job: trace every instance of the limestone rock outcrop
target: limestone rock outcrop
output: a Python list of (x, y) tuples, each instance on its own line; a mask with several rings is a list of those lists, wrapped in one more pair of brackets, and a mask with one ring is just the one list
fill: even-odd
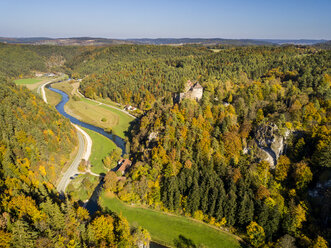
[(270, 165), (273, 169), (276, 165), (278, 159), (281, 154), (283, 154), (285, 147), (285, 140), (288, 133), (284, 136), (280, 134), (279, 130), (276, 124), (270, 123), (272, 124), (261, 125), (256, 128), (254, 137), (258, 148), (258, 152), (257, 155), (260, 159), (261, 160), (265, 160), (270, 163)]

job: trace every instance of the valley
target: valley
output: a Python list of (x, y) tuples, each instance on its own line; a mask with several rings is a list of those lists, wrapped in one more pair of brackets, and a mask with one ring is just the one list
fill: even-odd
[[(3, 138), (0, 143), (2, 174), (9, 176), (3, 183), (7, 199), (1, 208), (15, 219), (24, 211), (24, 223), (35, 223), (29, 228), (53, 243), (59, 242), (44, 233), (38, 223), (51, 214), (45, 204), (57, 209), (59, 217), (67, 214), (66, 207), (79, 218), (80, 230), (73, 239), (92, 247), (124, 241), (128, 248), (134, 241), (130, 237), (140, 234), (138, 240), (151, 241), (171, 247), (246, 247), (280, 246), (290, 241), (300, 247), (326, 241), (328, 234), (329, 213), (326, 207), (316, 202), (311, 210), (312, 190), (322, 183), (319, 175), (329, 176), (330, 119), (330, 51), (309, 46), (256, 46), (223, 48), (215, 47), (217, 52), (205, 47), (136, 45), (129, 44), (109, 47), (84, 47), (78, 52), (74, 48), (66, 48), (72, 55), (66, 57), (66, 61), (53, 67), (56, 77), (34, 78), (31, 71), (24, 77), (17, 74), (3, 83), (3, 113), (6, 130), (3, 134), (12, 133), (13, 139)], [(65, 48), (18, 46), (4, 45), (7, 52), (24, 49), (32, 61), (40, 59), (40, 52), (56, 56)], [(108, 222), (110, 237), (118, 235), (116, 240), (98, 236), (97, 230)], [(318, 190), (319, 201), (328, 204), (328, 185)], [(34, 212), (22, 210), (15, 203), (21, 201), (32, 202)], [(68, 238), (73, 237), (67, 229), (53, 229)], [(115, 225), (124, 225), (127, 231), (112, 233)], [(307, 231), (313, 225), (316, 235)], [(17, 191), (12, 190), (14, 184), (20, 185)], [(14, 225), (21, 225), (17, 218)], [(38, 193), (32, 194), (27, 187)], [(43, 67), (37, 63), (36, 68)]]

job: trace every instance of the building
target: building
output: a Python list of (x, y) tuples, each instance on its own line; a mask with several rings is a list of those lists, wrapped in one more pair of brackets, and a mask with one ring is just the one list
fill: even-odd
[(47, 77), (52, 77), (57, 76), (53, 73), (45, 73), (44, 76)]
[(192, 99), (197, 101), (201, 100), (203, 93), (203, 87), (198, 83), (200, 82), (193, 82), (189, 80), (187, 82), (183, 93), (179, 93), (179, 94), (177, 97), (177, 102), (179, 102), (183, 100), (184, 99)]
[(131, 167), (132, 163), (129, 159), (121, 159), (120, 161), (119, 159), (118, 166), (117, 165), (118, 169), (115, 171), (119, 171), (123, 174), (122, 175), (126, 174), (124, 173), (128, 171), (127, 170)]
[(38, 77), (42, 77), (43, 75), (43, 73), (35, 73), (35, 76)]
[(130, 105), (127, 105), (123, 108), (128, 111), (132, 111), (136, 110), (136, 108)]

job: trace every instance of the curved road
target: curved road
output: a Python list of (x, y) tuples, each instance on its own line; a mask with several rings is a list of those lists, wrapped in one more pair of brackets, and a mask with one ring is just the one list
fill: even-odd
[[(78, 167), (82, 159), (88, 161), (91, 154), (92, 142), (91, 138), (90, 137), (86, 132), (76, 125), (72, 124), (76, 129), (79, 143), (79, 147), (78, 152), (74, 160), (65, 173), (63, 174), (61, 179), (57, 187), (57, 190), (61, 193), (59, 194), (64, 194), (66, 188), (71, 180), (70, 177), (78, 173)], [(51, 83), (56, 80), (52, 80), (43, 84), (38, 87), (37, 92), (42, 95), (43, 100), (47, 103), (47, 99), (45, 91), (45, 86)]]
[[(78, 167), (82, 159), (88, 161), (91, 154), (92, 145), (92, 141), (89, 135), (83, 130), (75, 124), (71, 123), (76, 129), (79, 142), (79, 147), (78, 152), (74, 160), (65, 173), (63, 174), (61, 179), (57, 186), (57, 190), (62, 194), (64, 194), (66, 188), (70, 182), (70, 177), (74, 176), (75, 174), (79, 174)], [(48, 103), (45, 90), (45, 86), (57, 80), (58, 79), (54, 79), (39, 86), (37, 90), (38, 94), (40, 94), (45, 102)], [(111, 105), (105, 104), (95, 100), (87, 98), (79, 92), (77, 88), (77, 93), (82, 97), (97, 103), (103, 105), (116, 109), (136, 119), (137, 118), (124, 110)], [(95, 176), (101, 176), (92, 172), (91, 172), (89, 168), (86, 172), (91, 174)]]

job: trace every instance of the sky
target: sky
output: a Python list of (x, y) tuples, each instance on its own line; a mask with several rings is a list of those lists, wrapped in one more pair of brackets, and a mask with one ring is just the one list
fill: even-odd
[(68, 0), (0, 0), (0, 37), (81, 37), (132, 38), (195, 38), (266, 39), (326, 39), (331, 40), (331, 0), (192, 0)]

